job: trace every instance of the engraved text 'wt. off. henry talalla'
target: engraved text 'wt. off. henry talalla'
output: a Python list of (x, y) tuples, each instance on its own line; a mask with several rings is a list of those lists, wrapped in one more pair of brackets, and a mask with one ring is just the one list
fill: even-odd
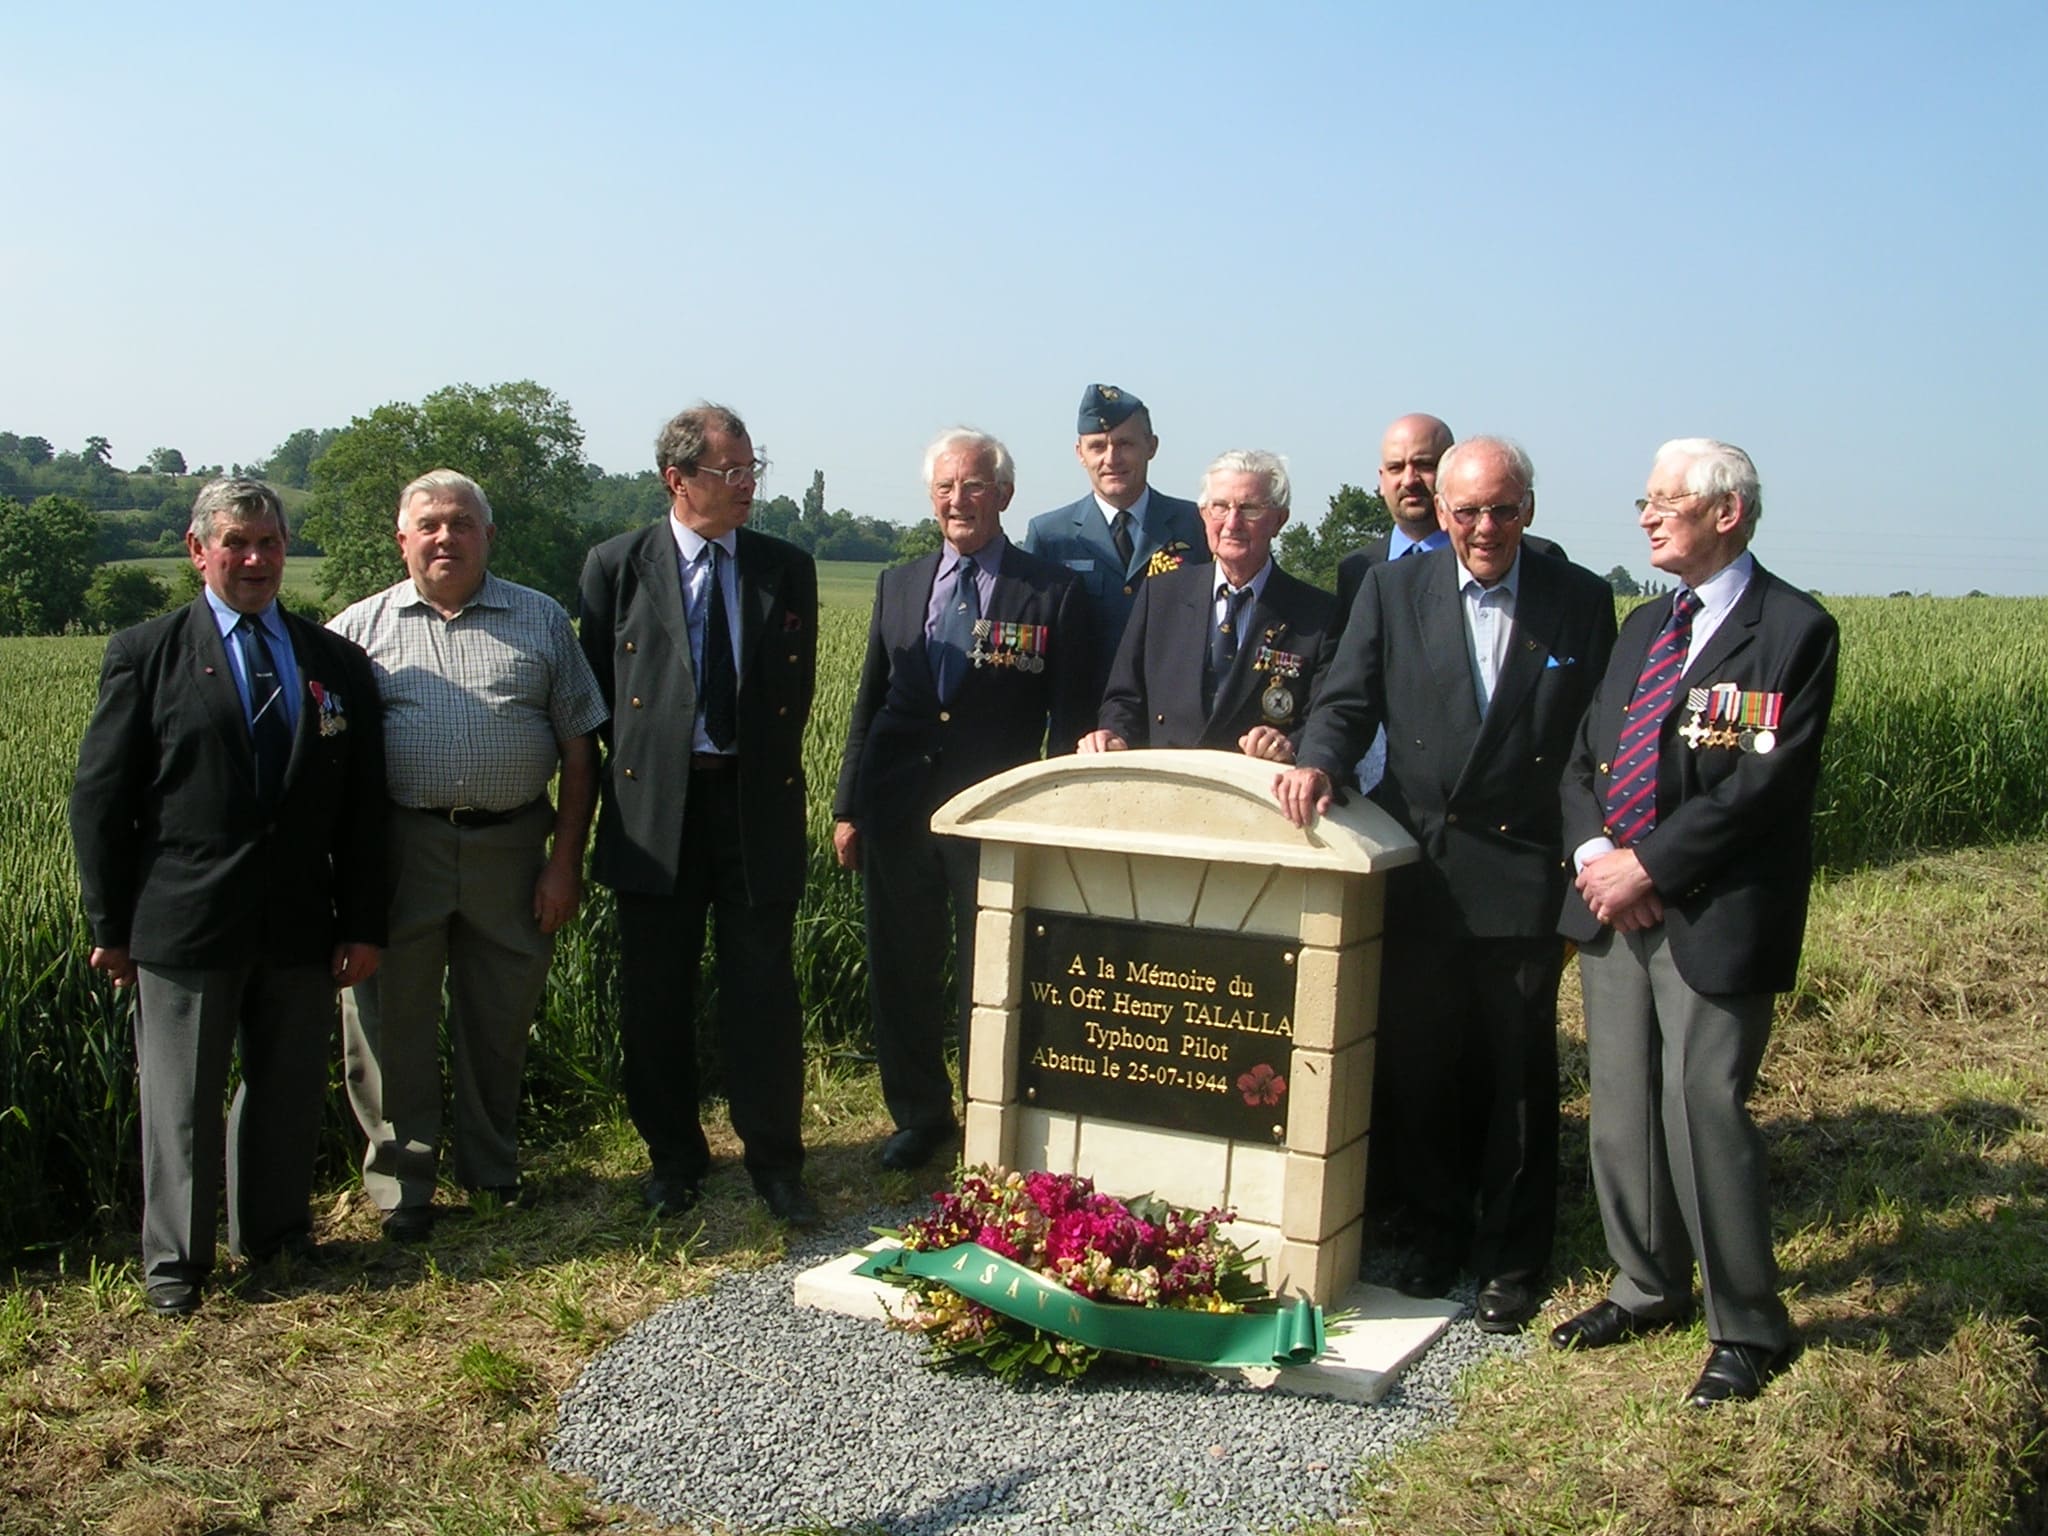
[(1026, 910), (1020, 1026), (1020, 1095), (1032, 1106), (1271, 1144), (1284, 1142), (1295, 992), (1295, 946), (1287, 940)]

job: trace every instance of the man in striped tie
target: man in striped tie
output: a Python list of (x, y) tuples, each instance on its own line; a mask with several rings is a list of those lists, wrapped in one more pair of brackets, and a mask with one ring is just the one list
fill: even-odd
[(1591, 1071), (1591, 1158), (1606, 1239), (1618, 1272), (1607, 1297), (1553, 1330), (1559, 1348), (1597, 1348), (1682, 1322), (1692, 1314), (1692, 1270), (1698, 1262), (1712, 1351), (1687, 1400), (1697, 1407), (1754, 1396), (1797, 1355), (1797, 1339), (1780, 1297), (1771, 1243), (1764, 1143), (1745, 1106), (1768, 1039), (1774, 996), (1794, 983), (1811, 875), (1811, 814), (1836, 675), (1837, 625), (1814, 600), (1765, 571), (1747, 551), (1762, 507), (1757, 473), (1747, 454), (1730, 445), (1696, 437), (1663, 445), (1637, 508), (1654, 566), (1680, 583), (1670, 599), (1640, 606), (1624, 626), (1562, 782), (1565, 841), (1577, 870), (1560, 929), (1578, 942)]

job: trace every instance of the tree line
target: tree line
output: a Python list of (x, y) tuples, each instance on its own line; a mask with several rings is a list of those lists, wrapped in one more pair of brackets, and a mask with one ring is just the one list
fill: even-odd
[[(0, 635), (117, 629), (192, 597), (192, 580), (168, 586), (142, 570), (107, 562), (180, 553), (192, 500), (204, 480), (225, 473), (252, 475), (280, 488), (293, 523), (292, 554), (325, 554), (319, 586), (329, 611), (400, 580), (404, 570), (392, 536), (398, 492), (415, 475), (447, 465), (475, 477), (491, 500), (500, 526), (492, 561), (499, 574), (571, 603), (585, 553), (597, 541), (664, 515), (669, 497), (653, 469), (611, 474), (583, 458), (583, 433), (566, 401), (534, 381), (483, 386), (450, 385), (418, 401), (386, 404), (337, 428), (296, 430), (261, 461), (191, 468), (176, 447), (154, 447), (132, 472), (116, 469), (112, 444), (95, 434), (76, 451), (58, 451), (46, 438), (0, 430)], [(826, 506), (825, 474), (816, 469), (800, 499), (781, 494), (755, 503), (750, 524), (829, 561), (894, 562), (937, 547), (936, 525), (928, 518), (911, 527)], [(1280, 562), (1303, 579), (1332, 590), (1342, 555), (1388, 532), (1392, 516), (1377, 493), (1344, 484), (1317, 525), (1290, 524), (1277, 543)], [(1618, 593), (1641, 591), (1624, 567), (1608, 576)]]
[[(453, 384), (418, 401), (386, 404), (340, 428), (296, 430), (265, 458), (231, 465), (190, 466), (178, 448), (156, 447), (132, 472), (119, 470), (107, 438), (92, 435), (78, 451), (61, 451), (41, 436), (0, 431), (0, 634), (40, 634), (120, 628), (193, 596), (189, 580), (168, 586), (144, 571), (107, 562), (181, 553), (192, 500), (206, 478), (245, 473), (279, 487), (293, 522), (292, 553), (326, 555), (320, 581), (323, 606), (333, 609), (392, 583), (404, 574), (391, 534), (398, 492), (416, 474), (446, 465), (460, 469), (483, 485), (501, 525), (492, 562), (499, 573), (571, 603), (584, 555), (592, 544), (665, 514), (669, 497), (654, 470), (610, 474), (583, 458), (583, 433), (566, 401), (530, 380), (485, 387)], [(801, 500), (782, 494), (755, 504), (752, 524), (828, 560), (890, 562), (919, 552), (933, 542), (929, 531), (826, 507), (824, 472), (815, 470)]]

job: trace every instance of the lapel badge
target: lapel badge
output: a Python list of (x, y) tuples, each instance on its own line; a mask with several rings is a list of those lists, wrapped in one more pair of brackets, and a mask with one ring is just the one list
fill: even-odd
[(1146, 563), (1145, 575), (1148, 579), (1180, 568), (1185, 562), (1189, 544), (1185, 541), (1176, 540), (1166, 544), (1153, 552)]

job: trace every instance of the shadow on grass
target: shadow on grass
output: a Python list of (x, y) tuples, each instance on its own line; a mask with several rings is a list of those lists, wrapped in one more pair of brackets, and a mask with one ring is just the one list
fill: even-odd
[[(2048, 1346), (2048, 1160), (2026, 1143), (2048, 1129), (2039, 1117), (2015, 1106), (1978, 1098), (1957, 1098), (1928, 1113), (1866, 1106), (1816, 1117), (1777, 1115), (1761, 1120), (1770, 1158), (1774, 1230), (1784, 1288), (1810, 1342), (1830, 1341), (1862, 1352), (1905, 1358), (1939, 1354), (1972, 1321), (1989, 1316), (2016, 1322)], [(1585, 1114), (1567, 1112), (1564, 1118), (1557, 1258), (1560, 1273), (1602, 1276), (1611, 1272), (1587, 1167)]]

